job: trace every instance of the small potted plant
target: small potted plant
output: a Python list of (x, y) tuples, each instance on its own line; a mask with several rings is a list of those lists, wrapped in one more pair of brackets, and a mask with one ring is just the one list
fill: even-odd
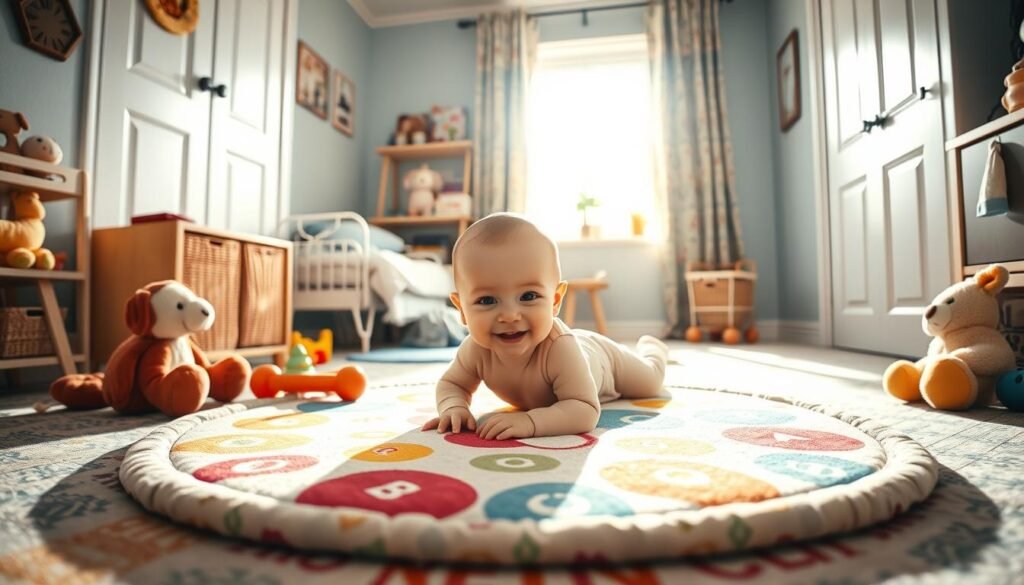
[(598, 207), (600, 204), (598, 200), (589, 196), (584, 192), (579, 193), (579, 200), (577, 204), (577, 210), (583, 213), (583, 224), (581, 230), (581, 239), (595, 239), (600, 237), (600, 226), (592, 225), (589, 222), (587, 212), (588, 209)]

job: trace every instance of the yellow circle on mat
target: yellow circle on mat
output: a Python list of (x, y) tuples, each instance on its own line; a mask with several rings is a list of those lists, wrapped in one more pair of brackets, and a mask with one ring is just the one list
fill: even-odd
[(645, 437), (628, 437), (616, 441), (616, 446), (625, 450), (652, 455), (678, 455), (691, 456), (707, 454), (715, 450), (713, 445), (703, 441), (665, 437), (647, 436)]
[(244, 419), (236, 421), (233, 426), (237, 428), (252, 430), (268, 430), (291, 429), (315, 426), (329, 422), (329, 417), (320, 414), (304, 413), (281, 413), (265, 417)]
[(186, 451), (223, 454), (234, 453), (249, 453), (284, 449), (307, 444), (312, 440), (308, 437), (299, 435), (277, 434), (253, 434), (242, 434), (220, 435), (180, 443), (174, 446), (172, 451)]
[(657, 399), (647, 399), (631, 401), (631, 404), (640, 407), (659, 409), (664, 407), (672, 403), (674, 399), (668, 398), (661, 398)]
[(775, 487), (754, 477), (702, 463), (675, 461), (641, 460), (617, 463), (601, 469), (601, 476), (617, 487), (634, 493), (675, 499), (693, 503), (703, 507), (736, 502), (753, 502), (774, 498), (780, 495)]
[(398, 400), (405, 402), (416, 403), (433, 404), (435, 401), (435, 396), (433, 392), (426, 393), (424, 392), (417, 392), (413, 393), (409, 393), (398, 396)]
[(384, 443), (367, 448), (355, 450), (351, 457), (353, 459), (370, 462), (386, 462), (409, 461), (425, 457), (433, 453), (433, 449), (422, 445), (396, 442), (397, 443)]

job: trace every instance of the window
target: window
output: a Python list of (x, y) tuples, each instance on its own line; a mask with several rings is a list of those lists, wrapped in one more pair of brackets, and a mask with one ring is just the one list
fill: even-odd
[(527, 189), (527, 215), (556, 240), (579, 240), (584, 216), (577, 208), (581, 192), (597, 200), (601, 205), (587, 210), (587, 223), (599, 226), (601, 239), (632, 238), (632, 214), (640, 213), (647, 221), (647, 237), (653, 237), (654, 198), (649, 63), (645, 34), (540, 43), (529, 98), (527, 137), (529, 175)]

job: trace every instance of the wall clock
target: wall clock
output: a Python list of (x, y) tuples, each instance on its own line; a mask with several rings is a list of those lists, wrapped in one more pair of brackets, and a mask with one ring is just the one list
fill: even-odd
[(66, 61), (82, 39), (82, 32), (69, 0), (17, 0), (17, 9), (19, 20), (28, 46), (42, 53), (62, 61)]
[(167, 31), (180, 35), (186, 35), (195, 30), (199, 17), (199, 0), (146, 0), (146, 4), (154, 20)]

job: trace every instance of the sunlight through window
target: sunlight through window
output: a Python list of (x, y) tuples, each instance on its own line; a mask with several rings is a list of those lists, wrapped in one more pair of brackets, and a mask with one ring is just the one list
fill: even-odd
[(553, 237), (562, 241), (580, 239), (585, 214), (576, 208), (582, 193), (600, 204), (585, 211), (589, 225), (599, 226), (601, 239), (633, 238), (633, 219), (636, 214), (646, 222), (645, 238), (654, 239), (654, 201), (649, 63), (645, 35), (627, 35), (592, 39), (539, 43), (537, 64), (531, 83), (528, 124), (528, 182), (527, 215)]

